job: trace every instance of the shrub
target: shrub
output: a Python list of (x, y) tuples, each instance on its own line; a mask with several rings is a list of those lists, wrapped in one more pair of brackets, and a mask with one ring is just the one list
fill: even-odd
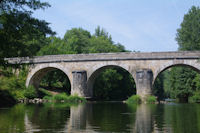
[(57, 94), (53, 96), (53, 100), (57, 101), (66, 100), (64, 101), (68, 100), (68, 97), (66, 93), (59, 93), (61, 94)]
[(156, 102), (157, 101), (155, 96), (149, 95), (148, 97), (147, 95), (146, 101), (147, 103), (151, 103), (151, 104)]
[(48, 100), (53, 100), (53, 97), (51, 96), (44, 96), (43, 99)]
[(29, 99), (32, 99), (37, 97), (37, 93), (36, 89), (32, 86), (29, 86), (26, 90), (25, 88), (24, 95), (25, 97)]
[(189, 102), (194, 103), (200, 103), (200, 92), (195, 92), (193, 96), (189, 97)]
[(83, 97), (81, 97), (77, 95), (70, 95), (68, 98), (68, 102), (78, 103), (79, 102), (86, 102), (86, 99)]
[(126, 103), (131, 104), (135, 103), (136, 104), (141, 103), (141, 99), (139, 95), (133, 95), (127, 99), (126, 102)]

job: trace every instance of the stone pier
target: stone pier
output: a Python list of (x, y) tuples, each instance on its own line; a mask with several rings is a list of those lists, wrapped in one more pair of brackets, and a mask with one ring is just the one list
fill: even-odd
[(85, 71), (74, 71), (72, 72), (73, 76), (73, 82), (72, 86), (73, 86), (71, 90), (71, 94), (73, 95), (77, 94), (78, 96), (87, 97), (87, 72)]
[(137, 95), (139, 95), (144, 102), (146, 98), (146, 96), (153, 94), (152, 93), (152, 87), (153, 75), (152, 70), (148, 69), (144, 69), (136, 71), (136, 81)]

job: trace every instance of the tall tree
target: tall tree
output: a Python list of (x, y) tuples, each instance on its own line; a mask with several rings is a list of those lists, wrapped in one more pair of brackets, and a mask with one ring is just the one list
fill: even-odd
[(72, 29), (67, 31), (65, 34), (63, 39), (67, 44), (68, 53), (74, 54), (87, 53), (88, 53), (88, 52), (87, 48), (89, 44), (89, 40), (91, 37), (90, 31), (89, 33), (88, 31), (81, 28), (72, 28)]
[(36, 54), (40, 49), (42, 46), (47, 45), (46, 40), (46, 36), (49, 35), (53, 35), (55, 34), (48, 25), (50, 24), (46, 22), (47, 21), (37, 19), (32, 17), (33, 10), (42, 9), (44, 9), (51, 6), (49, 4), (45, 2), (41, 2), (38, 0), (2, 0), (0, 3), (1, 10), (0, 19), (0, 26), (1, 24), (0, 33), (0, 55), (1, 61), (4, 57), (25, 56), (31, 56), (36, 55)]
[(200, 8), (198, 7), (192, 6), (192, 7), (187, 14), (184, 15), (184, 18), (182, 24), (181, 22), (181, 27), (177, 30), (177, 34), (176, 39), (178, 43), (179, 47), (179, 50), (187, 50), (191, 51), (196, 50), (200, 50)]
[[(187, 50), (189, 51), (200, 50), (200, 8), (198, 7), (192, 6), (188, 13), (184, 15), (184, 17), (183, 21), (180, 26), (181, 26), (177, 31), (176, 39), (178, 43), (179, 47), (179, 50)], [(191, 69), (187, 68), (173, 68), (171, 72), (171, 88), (173, 89), (175, 96), (182, 100), (185, 99), (184, 101), (187, 101), (189, 96), (192, 95), (192, 92), (197, 89), (200, 81), (197, 81), (199, 74)]]

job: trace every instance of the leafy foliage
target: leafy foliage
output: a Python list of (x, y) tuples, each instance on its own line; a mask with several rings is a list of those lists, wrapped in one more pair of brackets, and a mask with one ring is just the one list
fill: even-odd
[(189, 97), (189, 102), (194, 103), (199, 103), (200, 101), (200, 92), (196, 92), (192, 95), (194, 96)]
[(103, 72), (97, 77), (95, 82), (93, 86), (94, 86), (94, 97), (99, 100), (123, 100), (135, 93), (135, 86), (134, 81), (131, 75), (126, 71), (120, 68), (112, 68), (108, 69), (107, 69)]
[(86, 102), (86, 99), (82, 97), (80, 97), (77, 95), (71, 95), (69, 96), (65, 93), (59, 93), (61, 94), (51, 95), (52, 96), (48, 95), (47, 95), (42, 98), (50, 101), (55, 101), (59, 102), (62, 101), (71, 103), (75, 103)]
[[(163, 97), (177, 98), (182, 102), (186, 102), (188, 101), (188, 97), (192, 96), (196, 91), (199, 92), (200, 90), (200, 74), (187, 66), (184, 66), (180, 67), (173, 67), (163, 73), (164, 76), (161, 75), (155, 83), (155, 94), (158, 96), (162, 97), (164, 96), (158, 95), (158, 92), (164, 91), (162, 89), (158, 89), (158, 88), (162, 88), (163, 85), (165, 94), (166, 95)], [(200, 50), (200, 8), (198, 7), (192, 6), (188, 13), (186, 14), (185, 15), (180, 27), (177, 31), (176, 39), (178, 43), (179, 47), (179, 50), (184, 50), (191, 51)]]
[(192, 6), (192, 7), (187, 14), (184, 15), (184, 18), (182, 24), (181, 22), (181, 27), (177, 30), (177, 34), (176, 39), (178, 43), (179, 47), (179, 50), (187, 50), (191, 51), (196, 50), (200, 50), (200, 31), (199, 33), (200, 27), (200, 8), (198, 7)]
[(158, 97), (158, 101), (164, 100), (165, 97), (166, 99), (166, 94), (163, 92), (165, 92), (164, 89), (164, 79), (165, 79), (164, 75), (165, 77), (164, 73), (161, 73), (161, 75), (160, 73), (155, 81), (153, 88), (153, 94)]
[(131, 104), (137, 104), (142, 102), (140, 96), (138, 95), (133, 95), (127, 99), (126, 102), (126, 103)]
[[(25, 83), (27, 71), (25, 66), (19, 69), (23, 70), (21, 71), (20, 71), (18, 75), (14, 74), (13, 72), (13, 68), (9, 67), (6, 68), (2, 67), (0, 69), (1, 73), (2, 71), (0, 78), (0, 91), (1, 89), (4, 93), (5, 92), (7, 91), (11, 96), (12, 97), (16, 100), (23, 98), (25, 98), (24, 94), (24, 90), (26, 89)], [(17, 72), (19, 70), (16, 70), (16, 74)]]
[(43, 20), (39, 20), (35, 18), (32, 17), (32, 11), (30, 10), (43, 9), (50, 6), (48, 5), (50, 4), (43, 2), (38, 1), (40, 0), (16, 0), (18, 1), (12, 0), (4, 0), (0, 2), (1, 11), (0, 18), (0, 26), (1, 24), (0, 32), (0, 55), (1, 61), (4, 57), (23, 56), (31, 56), (36, 55), (36, 54), (40, 49), (42, 47), (47, 44), (46, 36), (56, 34), (48, 27), (48, 23)]
[[(190, 50), (188, 51), (200, 50), (200, 8), (198, 7), (192, 6), (188, 13), (186, 14), (185, 15), (182, 24), (181, 22), (181, 27), (177, 30), (177, 34), (176, 39), (178, 43), (179, 47), (179, 50)], [(190, 68), (190, 70), (187, 68), (180, 68), (172, 70), (172, 72), (175, 71), (171, 78), (175, 80), (171, 81), (173, 82), (172, 86), (178, 98), (182, 99), (183, 98), (187, 100), (190, 95), (192, 95), (192, 92), (195, 91), (199, 91), (199, 88), (200, 80), (196, 80), (199, 79), (199, 74), (191, 70)]]
[(29, 99), (33, 99), (39, 96), (38, 95), (38, 94), (36, 90), (33, 86), (29, 86), (26, 90), (25, 88), (24, 96)]
[(155, 103), (156, 103), (157, 100), (155, 96), (150, 95), (146, 98), (146, 102), (150, 104)]

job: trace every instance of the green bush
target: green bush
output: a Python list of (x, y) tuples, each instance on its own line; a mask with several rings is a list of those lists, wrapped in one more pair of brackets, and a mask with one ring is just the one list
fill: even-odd
[(139, 95), (133, 95), (127, 99), (126, 102), (126, 103), (131, 104), (135, 103), (136, 104), (141, 103), (141, 99)]
[(155, 101), (157, 101), (155, 96), (149, 95), (148, 97), (147, 95), (146, 102), (148, 103), (152, 103), (150, 104), (155, 103), (157, 102)]
[(53, 100), (53, 97), (51, 96), (44, 96), (43, 99), (48, 100)]
[(32, 86), (29, 86), (26, 90), (25, 88), (24, 95), (25, 97), (29, 99), (32, 99), (37, 97), (38, 96), (37, 93), (36, 89)]
[(200, 103), (200, 92), (195, 92), (193, 96), (189, 97), (189, 102), (194, 103)]
[(57, 94), (53, 96), (53, 100), (57, 101), (66, 100), (64, 101), (68, 100), (68, 97), (66, 93), (59, 93), (61, 94)]
[(70, 102), (74, 103), (81, 102), (86, 102), (86, 99), (84, 97), (80, 97), (77, 95), (71, 95), (69, 96), (67, 101)]

